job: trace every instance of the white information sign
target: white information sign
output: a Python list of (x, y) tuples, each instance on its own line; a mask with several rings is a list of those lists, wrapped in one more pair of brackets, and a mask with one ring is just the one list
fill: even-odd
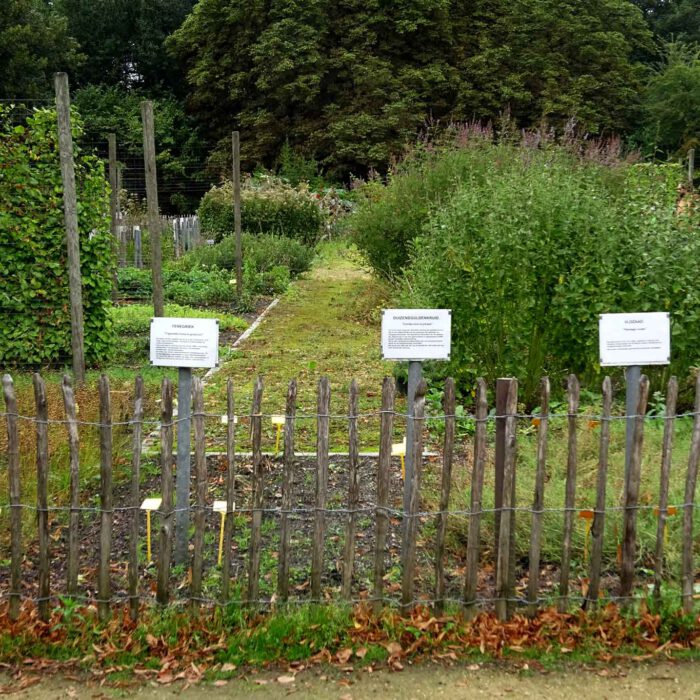
[(383, 359), (416, 361), (431, 360), (449, 360), (451, 349), (451, 310), (443, 309), (387, 309), (383, 311), (381, 333)]
[(600, 362), (601, 366), (629, 366), (664, 365), (670, 363), (670, 323), (669, 314), (664, 312), (630, 314), (622, 313), (600, 315), (599, 332)]
[(191, 368), (210, 368), (218, 365), (219, 320), (211, 319), (155, 317), (151, 319), (150, 342), (150, 359), (152, 364), (157, 366)]

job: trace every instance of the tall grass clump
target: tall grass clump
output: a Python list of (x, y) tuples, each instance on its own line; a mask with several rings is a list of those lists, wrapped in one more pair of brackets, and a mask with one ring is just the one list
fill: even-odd
[(692, 207), (677, 213), (677, 186), (683, 176), (678, 166), (640, 164), (621, 158), (616, 144), (568, 140), (558, 143), (542, 134), (528, 134), (516, 143), (460, 132), (446, 144), (429, 149), (423, 146), (403, 163), (385, 187), (369, 186), (371, 197), (355, 223), (358, 241), (371, 261), (385, 241), (379, 240), (389, 212), (411, 211), (417, 220), (405, 228), (403, 273), (397, 283), (396, 303), (410, 307), (452, 308), (453, 317), (452, 362), (440, 367), (468, 386), (478, 374), (492, 380), (499, 376), (520, 377), (526, 402), (535, 402), (539, 377), (548, 373), (555, 381), (572, 371), (590, 383), (598, 379), (598, 314), (609, 312), (669, 311), (672, 323), (672, 372), (687, 379), (700, 356), (700, 239), (697, 226), (700, 219)]

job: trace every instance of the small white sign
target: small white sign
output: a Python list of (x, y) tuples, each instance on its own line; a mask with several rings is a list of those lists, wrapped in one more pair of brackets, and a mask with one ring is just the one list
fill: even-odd
[(387, 309), (383, 311), (381, 333), (383, 359), (416, 361), (429, 360), (449, 360), (451, 349), (451, 310), (443, 309)]
[(670, 363), (670, 323), (669, 314), (664, 312), (631, 314), (621, 313), (600, 315), (599, 330), (600, 366), (665, 365)]
[(211, 319), (155, 317), (151, 320), (150, 343), (150, 359), (152, 364), (157, 366), (191, 368), (210, 368), (218, 365), (218, 354), (219, 332), (218, 320)]

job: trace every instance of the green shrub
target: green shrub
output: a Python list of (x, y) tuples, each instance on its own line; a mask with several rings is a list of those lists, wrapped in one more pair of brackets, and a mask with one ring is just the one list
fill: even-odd
[(481, 141), (459, 151), (475, 167), (462, 178), (449, 200), (431, 212), (421, 234), (412, 243), (411, 263), (397, 304), (453, 309), (452, 363), (438, 365), (440, 373), (453, 373), (465, 389), (480, 374), (492, 380), (499, 376), (519, 376), (525, 400), (536, 403), (539, 376), (549, 373), (556, 388), (567, 372), (576, 372), (589, 384), (601, 378), (598, 362), (598, 314), (606, 312), (670, 311), (672, 322), (672, 371), (684, 379), (700, 358), (700, 242), (697, 213), (675, 214), (676, 185), (683, 176), (676, 166), (635, 165), (622, 161), (599, 144), (558, 146), (550, 143), (498, 144)]
[[(241, 214), (242, 228), (251, 233), (270, 233), (298, 239), (308, 244), (314, 244), (319, 236), (325, 218), (317, 195), (310, 192), (306, 186), (293, 187), (282, 180), (271, 176), (261, 176), (247, 180), (244, 184), (241, 195)], [(203, 234), (214, 238), (217, 242), (234, 232), (233, 185), (228, 181), (217, 187), (213, 187), (202, 199), (198, 213)]]
[[(9, 108), (0, 107), (0, 261), (0, 308), (4, 317), (10, 321), (0, 325), (0, 358), (4, 363), (37, 365), (68, 360), (71, 356), (71, 319), (60, 166), (58, 152), (55, 110), (37, 109), (24, 125), (13, 126)], [(108, 358), (113, 348), (114, 336), (109, 315), (114, 261), (109, 225), (108, 191), (101, 159), (74, 147), (83, 298), (85, 359), (89, 363), (98, 363)], [(80, 122), (75, 113), (72, 120), (74, 140), (81, 134)]]
[(142, 269), (131, 267), (118, 268), (117, 276), (119, 294), (123, 297), (131, 299), (147, 299), (152, 297), (152, 272), (148, 269)]
[[(149, 304), (129, 304), (111, 308), (111, 316), (118, 336), (148, 334), (153, 313), (153, 307)], [(238, 330), (243, 331), (249, 326), (245, 320), (234, 315), (216, 311), (209, 311), (173, 304), (167, 304), (164, 311), (166, 317), (209, 318), (215, 318), (219, 320), (219, 327), (220, 331)]]

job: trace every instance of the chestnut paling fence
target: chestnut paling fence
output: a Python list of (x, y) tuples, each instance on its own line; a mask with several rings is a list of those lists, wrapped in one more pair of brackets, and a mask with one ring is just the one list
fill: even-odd
[[(160, 420), (145, 420), (143, 382), (136, 378), (132, 414), (126, 421), (113, 422), (109, 382), (104, 376), (99, 380), (100, 421), (79, 421), (71, 380), (65, 376), (62, 387), (65, 419), (49, 420), (44, 379), (34, 374), (35, 416), (19, 415), (12, 377), (3, 376), (7, 441), (6, 465), (9, 500), (2, 517), (10, 522), (9, 552), (0, 552), (0, 590), (15, 620), (24, 600), (34, 602), (42, 619), (48, 619), (53, 604), (63, 595), (96, 605), (101, 619), (108, 618), (114, 605), (127, 603), (136, 618), (144, 600), (163, 605), (187, 602), (193, 606), (235, 603), (254, 607), (291, 602), (368, 601), (374, 606), (431, 604), (439, 614), (448, 603), (461, 605), (468, 616), (489, 605), (504, 619), (522, 607), (531, 613), (544, 605), (595, 607), (601, 601), (604, 534), (611, 507), (606, 505), (611, 422), (629, 418), (612, 414), (612, 389), (609, 377), (603, 383), (601, 414), (591, 417), (579, 413), (579, 382), (572, 374), (568, 380), (566, 413), (550, 413), (550, 380), (542, 379), (540, 409), (535, 415), (518, 415), (518, 381), (499, 379), (496, 413), (489, 412), (486, 382), (477, 380), (474, 415), (456, 414), (454, 381), (445, 381), (442, 416), (426, 416), (426, 384), (421, 381), (407, 415), (395, 411), (395, 382), (385, 378), (379, 412), (360, 415), (358, 385), (351, 382), (347, 415), (331, 416), (329, 379), (319, 380), (317, 413), (303, 416), (297, 412), (297, 383), (290, 381), (284, 418), (282, 456), (273, 463), (263, 455), (263, 382), (256, 379), (250, 415), (235, 417), (233, 385), (228, 380), (226, 416), (205, 414), (202, 381), (193, 379), (194, 485), (192, 503), (174, 505), (173, 430), (180, 419), (173, 416), (173, 391), (169, 379), (162, 380)], [(654, 417), (664, 424), (657, 503), (640, 502), (640, 484), (649, 381), (642, 375), (621, 505), (612, 508), (621, 518), (615, 592), (606, 596), (628, 606), (638, 597), (638, 512), (653, 507), (658, 516), (653, 557), (653, 594), (659, 597), (664, 573), (667, 516), (675, 514), (681, 520), (680, 598), (684, 610), (691, 611), (694, 602), (693, 521), (700, 442), (700, 378), (697, 383), (694, 412), (682, 415), (693, 422), (682, 503), (669, 504), (669, 483), (678, 387), (675, 377), (669, 381), (664, 412)], [(160, 497), (155, 538), (155, 572), (150, 586), (145, 582), (142, 546), (142, 471), (144, 427), (155, 423), (159, 432)], [(220, 562), (212, 563), (206, 556), (212, 545), (211, 522), (205, 517), (211, 510), (205, 419), (211, 416), (226, 422), (226, 447), (219, 484), (227, 502), (221, 519)], [(576, 509), (579, 422), (594, 418), (600, 429), (594, 506), (585, 512)], [(550, 426), (554, 417), (566, 422), (566, 465), (564, 502), (558, 508), (544, 508)], [(63, 424), (69, 459), (69, 505), (49, 505), (49, 426)], [(519, 420), (526, 419), (536, 431), (535, 475), (531, 506), (515, 506), (515, 482), (518, 465)], [(293, 506), (299, 486), (299, 455), (295, 451), (296, 425), (303, 418), (316, 422), (316, 451), (312, 458), (313, 500)], [(556, 589), (543, 592), (541, 582), (543, 522), (547, 512), (559, 512), (562, 522)], [(332, 418), (347, 421), (348, 452), (343, 494), (329, 494), (329, 425)], [(428, 420), (441, 423), (437, 508), (423, 511), (425, 444)], [(379, 454), (371, 460), (371, 500), (362, 503), (358, 420), (372, 416), (380, 423)], [(405, 508), (392, 505), (391, 483), (396, 481), (395, 426), (400, 419), (413, 423), (413, 441), (405, 448), (414, 467), (403, 487)], [(173, 542), (176, 511), (183, 507), (191, 512), (194, 525), (184, 585), (173, 574)], [(586, 557), (587, 587), (577, 592), (572, 587), (572, 538), (577, 516), (590, 519), (590, 549)], [(94, 486), (81, 483), (80, 430), (99, 430), (99, 498), (87, 498)], [(130, 432), (130, 483), (120, 504), (114, 504), (113, 463), (117, 455), (112, 443), (115, 428)], [(26, 484), (21, 483), (20, 426), (28, 422), (35, 433), (36, 503), (25, 503)], [(467, 534), (458, 581), (445, 573), (446, 542), (449, 518), (462, 518)], [(299, 515), (308, 518), (310, 537), (304, 555), (310, 563), (307, 582), (296, 587), (290, 580), (291, 557), (299, 555), (294, 540)], [(97, 553), (94, 585), (86, 585), (81, 562), (86, 513), (100, 521), (93, 531)], [(470, 476), (469, 508), (450, 510), (455, 454)], [(515, 519), (527, 519), (530, 534), (526, 573), (516, 580)], [(342, 546), (334, 562), (328, 554), (328, 517), (342, 517)], [(484, 517), (494, 518), (490, 585), (484, 585)], [(115, 516), (127, 522), (124, 563), (113, 560)], [(495, 469), (495, 503), (485, 505), (484, 479), (493, 462)], [(250, 429), (251, 454), (235, 453), (244, 419)], [(456, 424), (467, 419), (473, 426), (467, 451), (457, 438)], [(241, 565), (233, 568), (234, 529), (247, 531), (237, 547), (245, 550)], [(276, 581), (268, 574), (261, 588), (261, 561), (276, 562)], [(244, 463), (249, 469), (247, 494), (235, 492)], [(52, 537), (50, 522), (64, 517), (66, 533)], [(213, 596), (204, 576), (215, 567), (218, 588)], [(268, 484), (274, 477), (280, 492), (271, 504)], [(36, 514), (36, 529), (22, 518), (26, 510)], [(365, 559), (368, 577), (359, 582), (357, 572)], [(330, 576), (329, 567), (340, 573), (336, 581)], [(271, 521), (277, 537), (268, 538)], [(392, 584), (388, 572), (400, 572)], [(390, 539), (390, 527), (401, 534)], [(365, 547), (367, 531), (372, 545)]]

